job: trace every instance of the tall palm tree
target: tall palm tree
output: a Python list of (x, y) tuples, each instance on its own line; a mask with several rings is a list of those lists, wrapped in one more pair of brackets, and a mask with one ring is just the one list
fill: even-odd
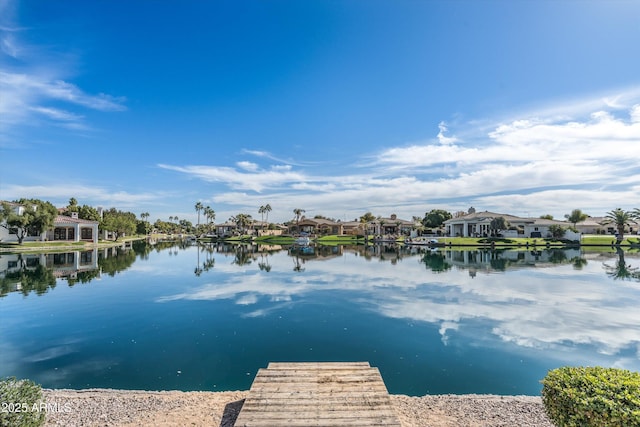
[(258, 213), (261, 214), (261, 220), (263, 223), (263, 229), (264, 227), (264, 220), (265, 206), (263, 205), (258, 209)]
[(150, 215), (148, 212), (144, 212), (139, 215), (144, 223), (145, 234), (148, 234), (149, 232), (149, 225), (148, 221), (147, 221)]
[(299, 227), (299, 221), (302, 214), (302, 213), (307, 212), (303, 209), (297, 208), (293, 210), (293, 212), (296, 217), (296, 222), (297, 230), (298, 234), (300, 232)]
[(638, 226), (636, 229), (636, 233), (639, 234), (640, 234), (640, 229), (639, 231), (640, 225), (640, 208), (635, 208), (631, 213), (632, 218), (636, 223)]
[(615, 224), (617, 231), (617, 241), (619, 242), (624, 239), (624, 227), (630, 224), (634, 214), (630, 212), (625, 211), (620, 208), (616, 208), (616, 209), (609, 212), (605, 215), (605, 223), (611, 223)]
[(266, 214), (266, 221), (268, 224), (268, 215), (272, 210), (272, 206), (271, 208), (270, 204), (266, 204), (264, 207), (264, 211)]
[(199, 227), (200, 223), (200, 213), (204, 208), (204, 207), (201, 202), (198, 201), (195, 205), (195, 209), (198, 215), (198, 219), (197, 224)]
[(207, 220), (207, 228), (210, 232), (210, 227), (211, 223), (215, 220), (215, 212), (211, 207), (207, 206), (203, 208), (204, 215)]

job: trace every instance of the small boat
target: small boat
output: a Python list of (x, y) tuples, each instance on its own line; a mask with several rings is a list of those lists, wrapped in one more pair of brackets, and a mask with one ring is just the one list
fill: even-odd
[(311, 240), (310, 239), (309, 237), (299, 237), (295, 239), (295, 244), (300, 245), (309, 245)]

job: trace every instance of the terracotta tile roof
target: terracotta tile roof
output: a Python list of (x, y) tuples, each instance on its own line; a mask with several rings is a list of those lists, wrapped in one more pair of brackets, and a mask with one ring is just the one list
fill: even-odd
[(83, 224), (98, 224), (98, 221), (87, 220), (83, 219), (79, 219), (68, 217), (69, 216), (58, 215), (54, 221), (54, 225), (69, 224), (78, 224), (76, 223)]

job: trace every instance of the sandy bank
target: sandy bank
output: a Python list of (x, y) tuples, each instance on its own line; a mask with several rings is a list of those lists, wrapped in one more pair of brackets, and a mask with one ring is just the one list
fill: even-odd
[[(226, 392), (194, 392), (164, 391), (160, 392), (91, 389), (87, 390), (44, 390), (50, 410), (47, 414), (45, 426), (199, 426), (232, 427), (248, 391)], [(391, 394), (391, 399), (403, 427), (454, 427), (489, 426), (554, 427), (545, 415), (540, 397), (528, 396), (460, 395), (440, 395), (417, 397)]]

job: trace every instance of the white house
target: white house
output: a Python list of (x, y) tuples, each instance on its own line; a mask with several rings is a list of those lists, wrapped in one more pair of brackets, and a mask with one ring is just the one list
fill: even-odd
[(98, 243), (98, 227), (99, 223), (96, 221), (80, 219), (77, 217), (77, 213), (73, 212), (71, 217), (60, 215), (54, 220), (54, 225), (53, 229), (46, 232), (46, 240), (55, 241), (70, 241), (79, 242)]
[[(500, 231), (504, 237), (539, 237), (543, 238), (551, 236), (550, 229), (551, 225), (559, 225), (568, 229), (572, 224), (565, 221), (552, 220), (537, 218), (524, 218), (506, 214), (485, 211), (483, 212), (475, 212), (445, 221), (445, 226), (446, 234), (450, 236), (469, 237), (485, 237), (490, 235), (492, 231), (490, 225), (492, 220), (499, 217), (503, 217), (508, 222), (511, 229)], [(568, 230), (565, 232), (565, 238), (573, 240), (580, 240), (580, 233), (574, 233)]]
[[(53, 228), (42, 233), (31, 234), (24, 237), (23, 241), (62, 241), (98, 243), (98, 227), (99, 223), (95, 221), (79, 219), (76, 213), (72, 213), (73, 217), (58, 215), (54, 221)], [(2, 226), (0, 229), (0, 241), (5, 242), (16, 242), (19, 240), (15, 231)], [(19, 215), (23, 213), (24, 207), (14, 203), (9, 203), (15, 212)]]

